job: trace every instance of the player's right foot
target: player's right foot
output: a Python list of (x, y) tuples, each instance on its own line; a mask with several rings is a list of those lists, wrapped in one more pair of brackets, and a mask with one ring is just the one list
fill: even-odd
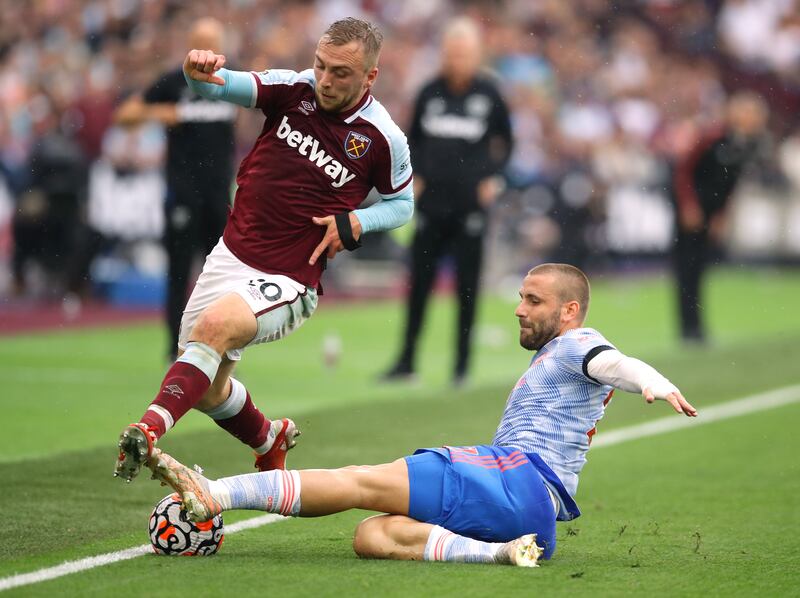
[(286, 458), (288, 451), (296, 445), (296, 438), (300, 435), (300, 431), (292, 420), (287, 418), (272, 420), (270, 433), (275, 435), (272, 447), (265, 453), (260, 455), (256, 454), (255, 468), (259, 471), (268, 471), (278, 469), (285, 469)]
[(155, 449), (148, 463), (154, 478), (168, 485), (180, 494), (183, 505), (189, 516), (194, 522), (202, 522), (210, 520), (223, 511), (223, 505), (213, 497), (209, 482), (200, 472), (186, 466), (159, 449)]
[(538, 567), (538, 560), (545, 551), (536, 544), (536, 534), (528, 534), (505, 544), (505, 550), (510, 564), (521, 567)]
[(121, 477), (128, 482), (132, 481), (138, 474), (143, 464), (145, 464), (152, 454), (156, 440), (156, 436), (147, 425), (140, 423), (134, 423), (127, 426), (121, 433), (118, 445), (120, 451), (117, 460), (114, 473), (114, 477)]

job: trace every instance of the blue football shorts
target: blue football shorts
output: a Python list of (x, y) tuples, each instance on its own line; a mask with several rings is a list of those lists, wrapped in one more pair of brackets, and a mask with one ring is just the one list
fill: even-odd
[(544, 558), (550, 558), (556, 547), (555, 521), (556, 515), (550, 496), (539, 472), (525, 453), (509, 447), (481, 445), (477, 446), (418, 449), (412, 456), (405, 457), (408, 467), (410, 495), (409, 516), (417, 520), (441, 526), (452, 532), (482, 541), (493, 542), (506, 542), (529, 533), (537, 533), (537, 542), (544, 550)]

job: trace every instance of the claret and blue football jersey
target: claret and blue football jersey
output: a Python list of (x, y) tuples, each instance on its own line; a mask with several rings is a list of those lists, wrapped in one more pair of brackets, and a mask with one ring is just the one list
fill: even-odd
[(359, 206), (374, 186), (382, 199), (392, 199), (407, 191), (413, 177), (407, 140), (385, 109), (371, 94), (366, 93), (358, 104), (346, 112), (333, 114), (317, 109), (314, 91), (315, 81), (312, 68), (301, 72), (273, 69), (251, 74), (255, 92), (255, 107), (261, 109), (266, 118), (263, 129), (250, 152), (242, 162), (237, 177), (238, 188), (232, 212), (224, 234), (224, 242), (234, 255), (244, 263), (261, 271), (285, 275), (309, 287), (317, 287), (325, 260), (309, 266), (308, 259), (324, 236), (325, 228), (312, 224), (312, 218), (351, 211)]

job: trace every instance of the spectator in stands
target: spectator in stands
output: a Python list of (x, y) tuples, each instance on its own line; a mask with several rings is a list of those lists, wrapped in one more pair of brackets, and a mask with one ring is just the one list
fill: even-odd
[(53, 98), (40, 94), (39, 117), (34, 124), (38, 135), (31, 152), (28, 167), (28, 183), (17, 204), (12, 223), (14, 242), (12, 260), (13, 290), (17, 295), (23, 295), (28, 291), (32, 264), (38, 265), (43, 278), (39, 283), (40, 291), (50, 298), (59, 297), (66, 285), (65, 274), (69, 267), (69, 261), (84, 229), (83, 217), (85, 208), (88, 172), (85, 157), (74, 137), (67, 115)]
[(719, 240), (724, 224), (725, 210), (747, 164), (759, 154), (768, 118), (768, 109), (762, 97), (750, 92), (739, 92), (729, 99), (723, 126), (700, 137), (689, 152), (676, 165), (674, 177), (674, 190), (677, 214), (677, 231), (674, 248), (674, 262), (680, 311), (680, 332), (684, 341), (702, 343), (707, 338), (701, 315), (701, 284), (708, 257), (709, 241)]
[[(593, 0), (566, 2), (467, 2), (460, 0), (429, 2), (296, 2), (281, 0), (257, 3), (231, 0), (202, 4), (162, 0), (72, 0), (68, 2), (0, 2), (0, 159), (10, 188), (17, 194), (24, 188), (28, 163), (39, 133), (32, 124), (40, 118), (43, 88), (59, 94), (70, 112), (76, 112), (77, 139), (90, 160), (97, 160), (116, 95), (145, 89), (163, 72), (176, 66), (185, 55), (184, 34), (202, 13), (226, 22), (226, 46), (245, 68), (271, 62), (300, 70), (313, 49), (320, 26), (356, 8), (381, 26), (393, 51), (385, 54), (375, 92), (398, 122), (408, 122), (418, 82), (436, 74), (436, 38), (453, 14), (468, 14), (481, 23), (486, 43), (486, 62), (504, 77), (504, 95), (512, 109), (517, 142), (510, 169), (512, 193), (504, 193), (502, 208), (512, 214), (526, 209), (535, 186), (557, 187), (562, 177), (574, 170), (598, 178), (591, 162), (622, 131), (626, 145), (632, 140), (642, 161), (652, 160), (663, 174), (683, 149), (684, 135), (718, 120), (728, 89), (749, 88), (758, 90), (770, 101), (772, 130), (783, 133), (793, 129), (800, 106), (800, 21), (795, 0), (721, 0), (713, 2), (600, 2)], [(515, 242), (516, 233), (541, 241), (542, 235), (523, 220), (509, 220), (509, 225), (493, 227), (507, 258), (485, 271), (495, 281), (535, 259), (530, 246)], [(260, 130), (259, 114), (243, 112), (235, 143), (243, 150), (251, 146)], [(656, 246), (632, 246), (617, 236), (625, 251), (667, 252), (670, 241), (666, 219), (658, 225), (664, 240)], [(653, 194), (669, 210), (668, 194), (661, 183), (653, 184)], [(0, 270), (10, 261), (5, 244), (0, 241)], [(491, 250), (486, 256), (496, 261), (501, 254)]]

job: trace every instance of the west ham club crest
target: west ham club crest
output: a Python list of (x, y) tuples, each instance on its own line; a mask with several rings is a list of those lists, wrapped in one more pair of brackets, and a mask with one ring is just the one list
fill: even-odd
[(352, 131), (350, 131), (347, 136), (344, 145), (345, 150), (348, 156), (352, 159), (359, 159), (366, 154), (371, 144), (371, 139), (368, 137)]

